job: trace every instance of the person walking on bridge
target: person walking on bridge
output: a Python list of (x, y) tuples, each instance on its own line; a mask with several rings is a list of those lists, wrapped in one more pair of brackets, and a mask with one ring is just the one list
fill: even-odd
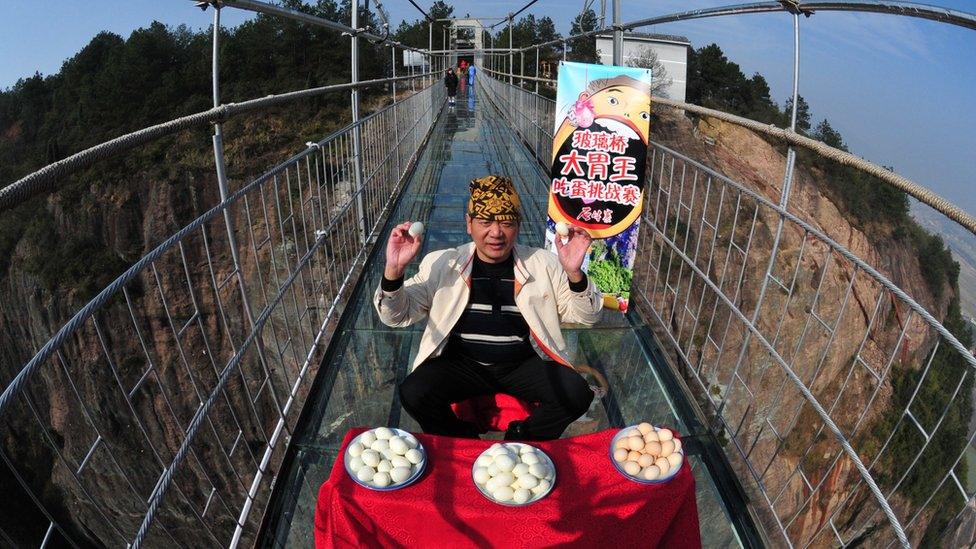
[(473, 61), (468, 68), (467, 75), (469, 88), (474, 86), (476, 70)]
[(580, 269), (592, 239), (585, 230), (573, 226), (566, 242), (557, 241), (557, 252), (516, 244), (522, 220), (520, 201), (511, 179), (492, 175), (471, 181), (465, 226), (473, 241), (458, 247), (431, 252), (422, 259), (417, 274), (404, 282), (404, 271), (422, 249), (422, 235), (411, 236), (409, 220), (396, 226), (387, 240), (384, 276), (374, 295), (374, 306), (382, 322), (390, 327), (406, 327), (426, 319), (427, 323), (410, 373), (398, 387), (402, 405), (427, 433), (460, 437), (478, 437), (478, 427), (458, 418), (450, 405), (478, 396), (504, 393), (538, 405), (524, 421), (511, 421), (504, 437), (511, 440), (541, 440), (558, 438), (568, 425), (587, 411), (595, 395), (581, 375), (573, 367), (559, 323), (595, 324), (601, 315), (602, 294)]
[(445, 70), (444, 84), (447, 90), (449, 104), (454, 105), (459, 82), (459, 79), (451, 69)]

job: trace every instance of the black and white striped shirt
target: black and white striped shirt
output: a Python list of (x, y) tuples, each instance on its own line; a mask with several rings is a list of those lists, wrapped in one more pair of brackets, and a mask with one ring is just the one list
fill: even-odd
[(510, 255), (507, 261), (494, 264), (484, 262), (475, 255), (472, 266), (470, 296), (467, 306), (450, 334), (449, 351), (485, 364), (522, 361), (532, 356), (534, 352), (529, 339), (529, 328), (515, 303), (514, 282), (514, 255)]

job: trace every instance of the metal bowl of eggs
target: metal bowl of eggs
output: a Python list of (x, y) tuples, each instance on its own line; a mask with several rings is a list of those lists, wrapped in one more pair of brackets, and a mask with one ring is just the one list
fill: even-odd
[(631, 481), (647, 484), (655, 484), (667, 482), (679, 472), (684, 459), (684, 450), (680, 439), (675, 438), (670, 429), (654, 427), (647, 422), (621, 429), (613, 438), (610, 445), (610, 459), (618, 471)]
[(529, 505), (547, 496), (553, 488), (556, 478), (556, 471), (552, 460), (542, 450), (524, 443), (509, 442), (494, 444), (477, 458), (472, 469), (472, 477), (476, 486), (482, 495), (491, 501), (502, 505), (517, 507)]
[(346, 471), (355, 482), (368, 489), (380, 491), (392, 491), (408, 486), (417, 480), (423, 473), (427, 464), (426, 452), (418, 440), (408, 432), (395, 428), (381, 427), (365, 431), (356, 437), (348, 444), (344, 453), (344, 463)]

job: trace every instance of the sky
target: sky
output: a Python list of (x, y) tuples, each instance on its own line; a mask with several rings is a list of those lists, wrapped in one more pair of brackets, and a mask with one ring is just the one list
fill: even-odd
[[(800, 92), (810, 105), (814, 124), (825, 117), (842, 133), (851, 151), (876, 163), (888, 165), (976, 216), (976, 31), (918, 19), (889, 15), (821, 12), (800, 20)], [(157, 20), (166, 24), (205, 28), (211, 23), (212, 11), (200, 11), (191, 0), (0, 0), (0, 90), (33, 73), (52, 74), (102, 29), (126, 36), (133, 30)], [(639, 31), (686, 35), (695, 48), (715, 42), (749, 75), (757, 71), (767, 78), (774, 98), (782, 105), (792, 86), (792, 18), (784, 13), (715, 18), (643, 28)], [(622, 0), (622, 22), (693, 9), (738, 3), (742, 0)], [(525, 13), (552, 17), (560, 33), (568, 34), (571, 20), (581, 10), (583, 0), (540, 0)], [(457, 16), (497, 17), (520, 8), (524, 1), (457, 0), (451, 3)], [(405, 0), (384, 0), (393, 24), (421, 15)], [(927, 0), (928, 4), (976, 13), (974, 0)], [(222, 12), (222, 23), (231, 27), (252, 17), (248, 13), (228, 8)], [(433, 0), (416, 0), (425, 9)]]

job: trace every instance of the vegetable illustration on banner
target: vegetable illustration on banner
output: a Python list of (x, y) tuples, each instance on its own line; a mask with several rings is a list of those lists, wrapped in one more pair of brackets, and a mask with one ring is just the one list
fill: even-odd
[(584, 266), (585, 271), (603, 293), (606, 307), (626, 311), (628, 307), (643, 196), (650, 116), (651, 71), (647, 69), (562, 62), (558, 74), (557, 99), (549, 193), (546, 247), (555, 251), (556, 223), (565, 223), (587, 230), (594, 240)]

